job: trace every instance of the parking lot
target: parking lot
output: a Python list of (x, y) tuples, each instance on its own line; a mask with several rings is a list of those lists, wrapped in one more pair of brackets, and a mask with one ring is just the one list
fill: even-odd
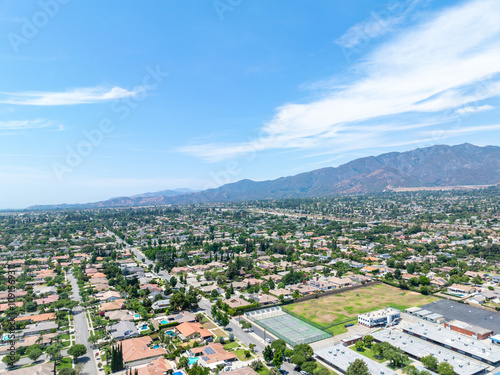
[(485, 328), (492, 330), (496, 333), (500, 333), (500, 313), (494, 312), (469, 305), (449, 300), (440, 300), (423, 306), (420, 308), (441, 314), (447, 320), (459, 320)]

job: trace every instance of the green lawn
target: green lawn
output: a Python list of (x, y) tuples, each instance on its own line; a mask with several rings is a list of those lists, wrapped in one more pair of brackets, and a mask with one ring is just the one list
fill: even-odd
[(393, 370), (395, 370), (403, 368), (413, 363), (414, 362), (410, 359), (408, 359), (408, 360), (404, 362), (402, 366), (398, 367), (395, 367), (389, 364), (388, 366), (387, 364), (387, 367)]
[(246, 358), (245, 353), (246, 350), (244, 349), (239, 349), (234, 351), (235, 355), (237, 356), (240, 361), (247, 361), (253, 358), (251, 355), (249, 358)]
[(315, 372), (316, 372), (322, 368), (326, 369), (329, 373), (331, 375), (338, 375), (335, 372), (326, 367), (318, 361), (317, 362), (316, 361), (317, 365)]
[(224, 348), (227, 350), (234, 349), (240, 346), (237, 342), (231, 342), (229, 343), (224, 345)]
[(385, 361), (385, 359), (376, 358), (373, 352), (370, 348), (366, 347), (358, 351), (357, 351), (354, 346), (355, 345), (351, 346), (348, 348), (366, 357), (381, 363)]
[(68, 340), (70, 339), (70, 335), (68, 334), (63, 334), (60, 336), (62, 340)]
[(258, 371), (258, 374), (261, 375), (268, 375), (269, 371), (269, 369), (264, 365), (262, 370)]
[(67, 368), (72, 368), (72, 358), (70, 357), (63, 357), (57, 367), (58, 369)]

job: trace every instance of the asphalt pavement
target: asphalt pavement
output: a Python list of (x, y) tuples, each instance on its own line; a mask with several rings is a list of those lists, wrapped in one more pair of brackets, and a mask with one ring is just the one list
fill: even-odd
[[(75, 336), (76, 344), (84, 344), (87, 348), (87, 353), (84, 355), (78, 358), (78, 363), (83, 363), (83, 368), (80, 375), (95, 375), (99, 374), (95, 358), (95, 354), (88, 341), (90, 334), (86, 317), (85, 311), (81, 306), (77, 306), (73, 309)], [(72, 286), (72, 299), (81, 303), (81, 298), (79, 294), (79, 289), (75, 278), (71, 271), (68, 276)]]

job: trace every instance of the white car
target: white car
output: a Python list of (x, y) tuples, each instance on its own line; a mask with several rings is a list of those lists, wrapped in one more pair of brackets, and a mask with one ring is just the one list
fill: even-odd
[(270, 338), (266, 338), (266, 342), (269, 343), (271, 343), (272, 342)]

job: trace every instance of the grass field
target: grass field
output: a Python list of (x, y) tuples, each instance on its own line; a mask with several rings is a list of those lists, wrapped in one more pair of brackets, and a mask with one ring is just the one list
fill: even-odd
[(238, 348), (240, 346), (239, 343), (235, 342), (231, 342), (229, 343), (224, 345), (224, 348), (227, 350)]
[(385, 359), (376, 357), (371, 349), (371, 348), (366, 347), (358, 351), (356, 350), (354, 346), (351, 346), (348, 348), (366, 357), (381, 363), (385, 361)]
[(410, 291), (406, 291), (384, 284), (377, 285), (350, 291), (343, 293), (315, 299), (288, 305), (282, 307), (285, 311), (289, 311), (301, 317), (303, 320), (308, 321), (335, 335), (346, 332), (344, 324), (357, 322), (357, 315), (387, 307), (393, 307), (403, 311), (408, 307), (424, 305), (438, 300), (438, 297), (420, 295), (422, 294)]
[(63, 357), (57, 367), (58, 369), (67, 368), (72, 368), (72, 358), (70, 357)]

